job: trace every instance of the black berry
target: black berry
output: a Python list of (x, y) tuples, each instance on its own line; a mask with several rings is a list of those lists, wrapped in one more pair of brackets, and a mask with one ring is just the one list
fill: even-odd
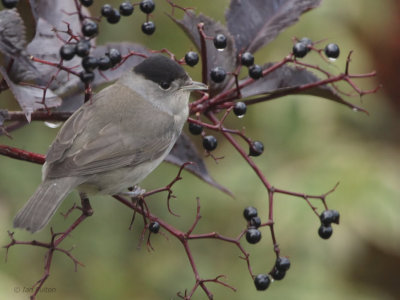
[(148, 35), (152, 35), (155, 31), (155, 24), (151, 21), (147, 21), (149, 22), (144, 22), (141, 27), (143, 33), (147, 34)]
[(158, 233), (160, 229), (160, 224), (157, 222), (151, 222), (149, 225), (149, 230), (153, 233)]
[(107, 18), (107, 22), (111, 24), (115, 24), (119, 22), (121, 17), (120, 12), (116, 9), (112, 9), (112, 12), (110, 14)]
[(125, 16), (129, 16), (133, 14), (134, 9), (133, 5), (129, 2), (124, 2), (122, 3), (121, 3), (119, 8), (120, 12), (121, 15)]
[(84, 71), (79, 74), (79, 75), (82, 82), (86, 84), (91, 82), (94, 80), (94, 76), (95, 77), (93, 72), (88, 72)]
[(262, 70), (261, 66), (255, 64), (250, 67), (249, 68), (249, 76), (254, 79), (256, 80), (262, 77)]
[(104, 4), (101, 9), (101, 15), (107, 18), (108, 17), (110, 17), (113, 13), (113, 9), (111, 5), (109, 4)]
[(80, 0), (80, 2), (83, 6), (88, 7), (89, 7), (93, 4), (93, 0)]
[(203, 143), (202, 143), (205, 150), (210, 151), (211, 151), (215, 150), (218, 144), (217, 140), (214, 136), (208, 135), (210, 136), (205, 136), (203, 139)]
[(333, 215), (332, 218), (332, 223), (339, 224), (340, 219), (340, 215), (338, 211), (334, 210), (331, 210)]
[(284, 271), (278, 270), (275, 266), (273, 270), (270, 274), (271, 276), (274, 280), (281, 280), (285, 277), (286, 273), (286, 271)]
[(246, 233), (246, 238), (247, 242), (251, 244), (254, 244), (258, 243), (261, 239), (261, 232), (257, 229), (253, 228), (249, 228)]
[(199, 57), (197, 53), (192, 51), (186, 53), (185, 57), (185, 61), (187, 65), (191, 66), (195, 66), (198, 62), (199, 61)]
[(114, 66), (121, 62), (122, 58), (121, 54), (118, 49), (112, 48), (105, 54), (110, 58), (111, 64), (113, 66)]
[(16, 7), (17, 3), (18, 5), (19, 0), (2, 0), (2, 3), (5, 8), (9, 8), (10, 9)]
[(76, 52), (76, 44), (64, 44), (60, 49), (60, 55), (62, 59), (66, 60), (70, 60), (75, 56)]
[(255, 285), (257, 290), (261, 291), (266, 290), (269, 286), (271, 281), (268, 275), (266, 274), (259, 274), (255, 277), (254, 282)]
[(226, 76), (226, 71), (221, 67), (216, 67), (211, 70), (210, 75), (211, 79), (216, 83), (220, 83), (225, 80)]
[(89, 55), (91, 46), (90, 41), (86, 40), (80, 40), (76, 45), (76, 54), (81, 57), (85, 57), (85, 56)]
[(333, 212), (330, 210), (324, 210), (320, 215), (320, 220), (322, 224), (326, 226), (330, 226), (330, 225), (333, 221)]
[(144, 13), (149, 14), (153, 12), (155, 8), (155, 4), (153, 0), (142, 0), (140, 4), (140, 10)]
[(325, 239), (329, 239), (333, 232), (333, 230), (331, 226), (329, 226), (321, 225), (319, 228), (318, 233), (321, 238)]
[(264, 146), (262, 142), (258, 141), (253, 141), (250, 146), (249, 149), (249, 156), (258, 156), (262, 154), (264, 150)]
[(254, 217), (256, 217), (258, 214), (257, 209), (255, 207), (249, 206), (250, 207), (246, 207), (243, 212), (243, 215), (246, 220), (249, 221)]
[(103, 71), (108, 69), (112, 67), (111, 61), (109, 57), (107, 56), (103, 56), (98, 59), (98, 68)]
[(311, 47), (313, 44), (312, 40), (306, 37), (303, 37), (303, 38), (299, 40), (299, 42), (304, 44), (306, 47), (308, 53), (311, 49), (308, 47)]
[(286, 257), (278, 257), (275, 264), (275, 268), (280, 271), (287, 271), (290, 267), (291, 264), (289, 259)]
[(98, 32), (98, 26), (96, 22), (90, 20), (86, 20), (82, 27), (82, 31), (83, 35), (87, 37), (91, 37), (97, 34)]
[(248, 67), (254, 64), (254, 57), (250, 52), (246, 52), (241, 55), (241, 64)]
[(82, 59), (82, 66), (87, 72), (91, 72), (98, 67), (98, 59), (92, 56), (87, 56)]
[(260, 217), (256, 216), (252, 218), (251, 218), (250, 222), (250, 226), (257, 228), (259, 228), (261, 224), (261, 220)]
[(214, 45), (217, 49), (225, 49), (227, 45), (227, 39), (225, 35), (223, 34), (218, 34), (214, 37), (213, 41)]
[(247, 109), (247, 107), (245, 103), (243, 102), (236, 102), (234, 106), (233, 111), (236, 116), (242, 116), (246, 113)]
[(303, 58), (308, 52), (308, 48), (305, 43), (299, 42), (297, 42), (293, 47), (292, 52), (293, 50), (293, 55), (298, 58)]
[(202, 133), (203, 131), (203, 126), (198, 124), (193, 123), (189, 123), (189, 129), (190, 133), (194, 135), (198, 135)]
[(325, 54), (328, 58), (332, 58), (335, 59), (339, 57), (340, 51), (338, 44), (331, 43), (327, 45), (324, 50)]

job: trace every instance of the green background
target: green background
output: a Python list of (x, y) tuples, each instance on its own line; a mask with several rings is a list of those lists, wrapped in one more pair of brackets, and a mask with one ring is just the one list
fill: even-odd
[[(294, 95), (248, 108), (248, 112), (242, 120), (229, 115), (226, 126), (245, 129), (249, 137), (264, 142), (266, 152), (254, 160), (274, 186), (308, 194), (323, 194), (340, 181), (339, 189), (328, 197), (328, 205), (341, 212), (341, 225), (334, 227), (334, 235), (327, 241), (318, 238), (319, 221), (302, 199), (276, 195), (275, 210), (276, 233), (283, 255), (291, 257), (292, 267), (283, 281), (273, 283), (266, 292), (257, 292), (237, 248), (221, 241), (203, 240), (190, 242), (202, 278), (212, 278), (220, 274), (226, 274), (225, 281), (237, 288), (236, 292), (215, 284), (207, 285), (217, 299), (400, 299), (400, 228), (399, 111), (393, 104), (394, 100), (385, 89), (387, 77), (379, 77), (375, 80), (359, 80), (361, 88), (370, 89), (381, 83), (385, 86), (378, 94), (364, 96), (361, 104), (370, 114), (355, 113), (346, 107), (321, 98)], [(43, 286), (56, 291), (52, 293), (40, 293), (38, 299), (177, 299), (176, 292), (193, 288), (194, 278), (182, 246), (175, 238), (167, 234), (153, 235), (151, 240), (155, 251), (147, 251), (145, 243), (138, 249), (143, 222), (138, 216), (133, 231), (127, 231), (132, 213), (112, 198), (98, 196), (91, 201), (96, 214), (81, 225), (61, 246), (67, 248), (76, 247), (72, 253), (86, 265), (75, 272), (73, 262), (60, 252), (55, 254), (50, 277)], [(396, 1), (382, 0), (325, 0), (320, 7), (302, 16), (299, 22), (285, 31), (276, 39), (257, 53), (256, 63), (280, 60), (291, 51), (293, 36), (322, 40), (321, 47), (328, 42), (338, 42), (342, 54), (335, 63), (327, 64), (314, 52), (305, 61), (318, 64), (336, 74), (343, 71), (347, 52), (354, 50), (351, 72), (362, 73), (376, 69), (379, 61), (371, 45), (389, 46), (388, 39), (400, 38), (390, 35), (396, 20)], [(171, 216), (166, 209), (166, 193), (149, 198), (148, 204), (152, 212), (182, 230), (187, 230), (192, 223), (196, 210), (196, 197), (200, 197), (202, 218), (194, 233), (216, 232), (234, 237), (246, 226), (241, 212), (246, 205), (256, 206), (262, 219), (267, 220), (267, 193), (254, 173), (232, 147), (217, 134), (219, 146), (214, 155), (225, 157), (216, 164), (210, 157), (205, 159), (212, 176), (235, 194), (234, 200), (184, 171), (184, 180), (175, 185), (171, 208), (182, 217)], [(146, 17), (137, 12), (113, 26), (102, 21), (98, 43), (126, 41), (140, 42), (152, 49), (168, 48), (180, 58), (194, 46), (163, 12), (170, 10), (164, 1), (156, 1), (157, 8), (154, 14), (157, 30), (151, 38), (141, 33), (140, 25)], [(0, 245), (8, 244), (7, 230), (12, 230), (12, 218), (34, 191), (41, 179), (40, 166), (0, 156)], [(10, 250), (7, 263), (0, 261), (0, 299), (27, 299), (29, 294), (23, 291), (42, 276), (44, 249), (30, 246), (15, 246)], [(28, 126), (14, 132), (12, 140), (1, 135), (0, 143), (44, 154), (57, 132), (36, 121)], [(269, 272), (274, 260), (269, 230), (264, 227), (262, 241), (256, 245), (243, 244), (250, 253), (254, 274)], [(224, 13), (229, 1), (176, 1), (223, 22)], [(176, 175), (177, 167), (163, 164), (140, 185), (147, 190), (165, 185)], [(48, 241), (49, 227), (34, 235), (16, 229), (16, 239)], [(57, 232), (65, 229), (79, 213), (75, 213), (65, 221), (58, 213), (50, 222)], [(18, 109), (10, 93), (0, 93), (1, 108)], [(74, 191), (64, 203), (59, 211), (66, 211), (79, 196)], [(200, 66), (188, 71), (194, 79), (200, 80)], [(91, 12), (98, 12), (104, 1), (96, 1)], [(199, 289), (192, 299), (206, 299), (204, 293)], [(350, 101), (360, 105), (360, 99), (355, 97)], [(392, 77), (393, 82), (399, 82), (399, 77)], [(6, 253), (2, 248), (1, 257)]]

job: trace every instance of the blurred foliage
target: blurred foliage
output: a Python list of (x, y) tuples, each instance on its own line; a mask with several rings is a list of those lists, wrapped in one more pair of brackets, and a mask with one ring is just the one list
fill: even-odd
[[(293, 266), (283, 281), (274, 283), (266, 292), (257, 292), (237, 249), (217, 241), (192, 241), (193, 252), (203, 278), (226, 274), (228, 283), (238, 288), (237, 293), (216, 285), (209, 285), (216, 299), (395, 299), (399, 299), (400, 239), (400, 222), (399, 115), (391, 104), (390, 94), (383, 89), (379, 94), (362, 98), (363, 105), (371, 114), (367, 116), (323, 99), (303, 96), (292, 96), (248, 108), (245, 118), (228, 117), (228, 124), (233, 127), (245, 127), (249, 137), (265, 142), (266, 152), (255, 160), (270, 181), (277, 187), (313, 194), (324, 193), (340, 181), (337, 191), (328, 198), (328, 204), (341, 212), (341, 225), (334, 227), (334, 235), (326, 242), (317, 236), (319, 222), (302, 199), (277, 196), (275, 207), (276, 231), (282, 254), (290, 257)], [(39, 300), (54, 299), (176, 299), (175, 292), (193, 286), (193, 275), (183, 249), (175, 239), (160, 234), (152, 237), (153, 252), (147, 252), (145, 244), (137, 250), (143, 221), (137, 216), (133, 231), (127, 231), (132, 213), (109, 197), (97, 197), (91, 201), (96, 214), (81, 225), (62, 245), (66, 248), (77, 246), (72, 253), (86, 265), (75, 273), (73, 263), (64, 255), (57, 253), (46, 287), (56, 289), (55, 293), (40, 293)], [(343, 70), (347, 51), (354, 49), (351, 71), (357, 74), (376, 69), (374, 53), (369, 45), (377, 38), (390, 32), (399, 12), (394, 9), (397, 1), (385, 0), (325, 0), (319, 8), (304, 15), (295, 26), (291, 27), (256, 55), (256, 62), (278, 61), (291, 50), (293, 36), (336, 42), (341, 48), (341, 57), (328, 67), (333, 73)], [(216, 231), (234, 237), (245, 225), (241, 210), (248, 205), (257, 206), (264, 221), (267, 217), (266, 191), (238, 154), (222, 139), (214, 155), (226, 157), (217, 164), (208, 157), (207, 162), (212, 175), (236, 195), (233, 200), (187, 173), (174, 189), (177, 199), (172, 200), (172, 209), (182, 217), (178, 218), (167, 214), (165, 194), (156, 195), (148, 201), (151, 211), (182, 229), (188, 228), (194, 218), (196, 208), (195, 197), (200, 196), (202, 218), (196, 232)], [(180, 57), (194, 47), (163, 12), (170, 11), (164, 1), (156, 1), (158, 6), (154, 14), (157, 31), (150, 38), (139, 31), (145, 16), (137, 13), (115, 25), (101, 24), (98, 43), (127, 40), (143, 43), (151, 49), (167, 48)], [(0, 245), (9, 241), (6, 231), (12, 227), (12, 218), (33, 192), (40, 181), (40, 166), (0, 156)], [(36, 247), (18, 246), (11, 248), (7, 263), (0, 262), (0, 299), (26, 299), (28, 295), (21, 290), (30, 287), (42, 274), (44, 250)], [(18, 147), (43, 154), (57, 132), (38, 122), (14, 132), (12, 141), (1, 135), (0, 143)], [(255, 274), (268, 271), (274, 260), (269, 231), (264, 229), (261, 244), (248, 245)], [(176, 1), (182, 5), (194, 7), (208, 15), (223, 22), (224, 11), (229, 2), (225, 1)], [(141, 186), (149, 190), (166, 184), (176, 175), (177, 167), (163, 164)], [(23, 240), (48, 240), (48, 228), (34, 235), (18, 230), (15, 238)], [(58, 214), (50, 224), (58, 231), (63, 230), (76, 214), (65, 220)], [(7, 92), (0, 94), (1, 106), (16, 110), (11, 94)], [(66, 211), (79, 196), (72, 192), (59, 211)], [(317, 55), (312, 54), (305, 61), (326, 65)], [(360, 84), (364, 88), (373, 88), (378, 82), (387, 83), (379, 79)], [(194, 79), (200, 79), (200, 68), (187, 68)], [(98, 11), (105, 1), (95, 1), (93, 12)], [(193, 299), (205, 299), (200, 290)], [(120, 1), (108, 1), (116, 6)]]

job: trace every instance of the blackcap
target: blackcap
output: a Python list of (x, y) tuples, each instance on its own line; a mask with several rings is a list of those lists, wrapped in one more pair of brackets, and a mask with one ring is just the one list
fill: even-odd
[(128, 188), (138, 184), (158, 166), (169, 153), (176, 141), (188, 116), (188, 102), (191, 91), (208, 89), (205, 84), (193, 81), (178, 63), (162, 55), (155, 55), (146, 59), (122, 76), (113, 84), (93, 96), (92, 100), (87, 102), (74, 112), (64, 124), (46, 154), (46, 161), (42, 169), (42, 182), (33, 195), (15, 217), (14, 226), (35, 232), (43, 228), (54, 214), (66, 196), (76, 187), (80, 193), (90, 194), (97, 193), (112, 195), (126, 193)]

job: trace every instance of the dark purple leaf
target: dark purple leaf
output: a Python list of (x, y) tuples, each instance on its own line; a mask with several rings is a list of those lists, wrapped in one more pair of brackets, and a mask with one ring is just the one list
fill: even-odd
[[(218, 66), (223, 68), (227, 72), (233, 72), (235, 68), (237, 60), (235, 43), (233, 38), (225, 26), (220, 23), (215, 21), (207, 16), (200, 14), (196, 16), (192, 12), (187, 12), (182, 20), (176, 20), (175, 18), (171, 17), (184, 31), (192, 41), (200, 53), (201, 52), (200, 37), (197, 26), (200, 23), (204, 23), (204, 30), (207, 36), (213, 37), (217, 34), (221, 33), (225, 35), (227, 39), (227, 47), (222, 51), (218, 51), (215, 47), (212, 40), (206, 39), (207, 57), (207, 68), (209, 73), (211, 69)], [(214, 93), (223, 89), (229, 81), (229, 76), (222, 82), (217, 84), (211, 81), (208, 73), (208, 80), (211, 93)]]
[[(32, 13), (37, 23), (40, 18), (45, 20), (55, 28), (59, 30), (65, 31), (67, 27), (66, 23), (68, 23), (72, 31), (77, 35), (81, 33), (81, 25), (78, 14), (76, 14), (77, 8), (76, 10), (75, 1), (71, 0), (29, 0), (32, 9)], [(82, 14), (86, 16), (90, 16), (90, 13), (88, 9), (82, 6)], [(70, 37), (64, 33), (60, 33), (60, 36), (64, 38), (64, 39), (68, 39)]]
[[(331, 100), (332, 100), (358, 110), (366, 112), (364, 110), (344, 100), (333, 88), (328, 85), (321, 85), (303, 90), (301, 88), (308, 85), (322, 80), (311, 72), (303, 68), (297, 68), (284, 65), (283, 66), (245, 87), (241, 91), (242, 97), (245, 98), (261, 95), (270, 95), (269, 99), (275, 98), (274, 95), (278, 96), (297, 93), (298, 94), (303, 94), (317, 96)], [(266, 69), (273, 64), (267, 64), (262, 69)]]
[(196, 148), (190, 139), (183, 132), (171, 151), (164, 161), (174, 164), (180, 167), (187, 162), (193, 162), (194, 164), (186, 166), (185, 169), (189, 171), (207, 183), (213, 186), (231, 196), (233, 196), (231, 192), (227, 189), (216, 182), (209, 174), (203, 160), (200, 156)]
[(319, 5), (322, 0), (232, 0), (229, 8), (226, 14), (227, 26), (230, 32), (235, 39), (237, 51), (248, 51), (253, 53), (274, 39), (282, 30), (296, 22), (301, 14)]
[[(0, 65), (0, 72), (10, 89), (13, 94), (17, 100), (21, 108), (24, 112), (29, 123), (31, 113), (38, 109), (44, 108), (44, 106), (40, 103), (43, 98), (43, 90), (29, 86), (24, 86), (16, 84), (10, 79), (5, 69)], [(45, 103), (48, 108), (53, 107), (59, 106), (61, 103), (61, 99), (56, 95), (49, 89), (48, 89), (46, 93)]]
[(32, 71), (36, 71), (32, 64), (25, 50), (26, 44), (25, 28), (24, 23), (21, 17), (18, 12), (14, 9), (6, 9), (0, 11), (0, 53), (3, 53), (6, 57), (11, 58), (17, 63), (21, 63), (25, 69), (29, 69)]

